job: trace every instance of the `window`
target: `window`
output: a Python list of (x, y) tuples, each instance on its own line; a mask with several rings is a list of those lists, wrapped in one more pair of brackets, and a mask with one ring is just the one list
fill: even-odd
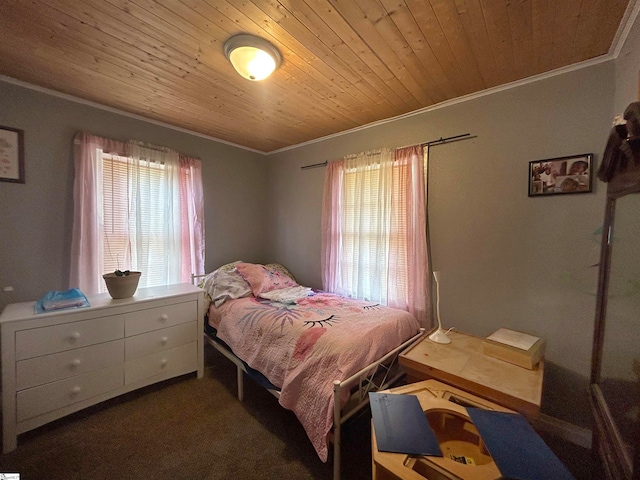
[(123, 143), (82, 133), (78, 133), (75, 140), (74, 222), (70, 286), (79, 288), (88, 294), (106, 291), (101, 274), (126, 269), (142, 271), (139, 287), (163, 285), (190, 281), (190, 274), (202, 274), (204, 269), (204, 232), (201, 163), (199, 159), (182, 156), (169, 149), (144, 145), (137, 142)]
[[(401, 233), (406, 230), (404, 205), (399, 201), (402, 194), (400, 183), (391, 181), (390, 198), (381, 199), (381, 170), (379, 165), (367, 167), (361, 176), (354, 168), (346, 171), (343, 178), (343, 212), (343, 223), (341, 231), (341, 241), (343, 252), (341, 266), (342, 292), (351, 295), (360, 290), (355, 296), (368, 300), (376, 299), (384, 304), (388, 304), (388, 293), (391, 279), (395, 290), (407, 291), (407, 268), (399, 268), (407, 263), (407, 240)], [(392, 166), (391, 178), (397, 178), (401, 173), (401, 165)], [(368, 279), (378, 278), (377, 282), (359, 282), (357, 278)], [(389, 258), (393, 248), (395, 262), (384, 260)], [(390, 206), (393, 206), (393, 211), (389, 211)], [(395, 217), (392, 222), (390, 215)], [(361, 284), (361, 288), (355, 286)]]
[(360, 154), (328, 165), (323, 196), (322, 243), (322, 259), (323, 289), (353, 297), (409, 310), (421, 321), (425, 320), (427, 308), (426, 281), (427, 272), (426, 217), (424, 182), (424, 167), (422, 149), (418, 146), (393, 151), (388, 149)]
[(164, 284), (165, 261), (170, 253), (168, 248), (169, 242), (165, 237), (163, 206), (167, 204), (167, 193), (163, 186), (166, 181), (165, 165), (136, 159), (138, 175), (130, 179), (128, 158), (103, 153), (103, 181), (102, 194), (103, 216), (103, 245), (102, 260), (104, 272), (111, 272), (117, 269), (139, 269), (143, 261), (139, 256), (139, 249), (134, 247), (139, 244), (143, 246), (142, 254), (148, 258), (144, 270), (144, 278), (140, 285), (153, 286)]

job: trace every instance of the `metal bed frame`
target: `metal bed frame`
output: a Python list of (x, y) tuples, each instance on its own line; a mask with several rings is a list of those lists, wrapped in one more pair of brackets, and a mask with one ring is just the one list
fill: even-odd
[[(369, 397), (368, 393), (388, 389), (404, 375), (399, 367), (398, 358), (399, 354), (415, 342), (420, 341), (426, 331), (422, 327), (418, 333), (379, 359), (373, 362), (343, 381), (335, 380), (333, 384), (334, 407), (333, 418), (333, 429), (329, 439), (333, 444), (333, 480), (340, 480), (341, 470), (341, 428), (343, 424), (369, 404)], [(237, 375), (237, 394), (239, 401), (243, 401), (244, 396), (243, 379), (247, 370), (243, 361), (238, 358), (228, 347), (206, 333), (203, 333), (207, 342), (228, 359), (236, 365)], [(340, 405), (341, 393), (346, 390), (350, 392), (349, 400), (343, 409)], [(278, 399), (281, 393), (276, 389), (266, 388), (269, 392)], [(194, 286), (196, 279), (207, 275), (191, 275)]]

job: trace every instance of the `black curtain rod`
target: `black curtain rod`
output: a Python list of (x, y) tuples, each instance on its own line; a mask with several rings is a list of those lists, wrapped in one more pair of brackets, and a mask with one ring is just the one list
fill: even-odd
[[(456, 141), (468, 138), (474, 138), (470, 137), (470, 133), (465, 134), (458, 135), (445, 138), (441, 137), (439, 139), (426, 142), (419, 145), (423, 147), (426, 146), (428, 147), (437, 144), (442, 144), (453, 141)], [(303, 166), (300, 168), (303, 170), (314, 168), (323, 167), (327, 165), (329, 161), (324, 161), (324, 162)]]
[(463, 134), (449, 137), (445, 138), (440, 137), (439, 139), (430, 141), (428, 142), (422, 143), (421, 146), (430, 146), (436, 144), (449, 142), (455, 140), (460, 140), (471, 136), (470, 135), (469, 133), (465, 133), (467, 134)]
[(323, 161), (325, 162), (302, 166), (301, 169), (303, 170), (320, 167), (326, 166), (328, 163), (328, 161)]

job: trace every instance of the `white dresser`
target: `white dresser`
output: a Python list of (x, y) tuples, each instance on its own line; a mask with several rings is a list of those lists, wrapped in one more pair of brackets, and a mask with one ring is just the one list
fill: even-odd
[(33, 302), (7, 305), (0, 316), (2, 377), (3, 453), (14, 450), (17, 445), (17, 435), (94, 404), (139, 388), (174, 377), (196, 371), (199, 379), (204, 373), (203, 339), (204, 299), (202, 290), (186, 283), (161, 287), (139, 288), (132, 298), (114, 300), (107, 293), (89, 297), (90, 307), (63, 310), (36, 315)]

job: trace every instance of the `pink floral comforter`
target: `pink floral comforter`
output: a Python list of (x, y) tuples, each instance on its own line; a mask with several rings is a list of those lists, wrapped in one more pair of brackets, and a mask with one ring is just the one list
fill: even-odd
[(333, 423), (333, 380), (342, 381), (385, 354), (418, 332), (420, 327), (414, 316), (405, 311), (325, 293), (318, 293), (291, 304), (282, 303), (251, 297), (227, 301), (219, 307), (211, 306), (209, 312), (209, 322), (218, 332), (218, 337), (232, 348), (233, 352), (250, 366), (265, 375), (270, 382), (281, 389), (280, 404), (296, 414), (322, 461), (327, 461), (328, 449), (326, 440)]

